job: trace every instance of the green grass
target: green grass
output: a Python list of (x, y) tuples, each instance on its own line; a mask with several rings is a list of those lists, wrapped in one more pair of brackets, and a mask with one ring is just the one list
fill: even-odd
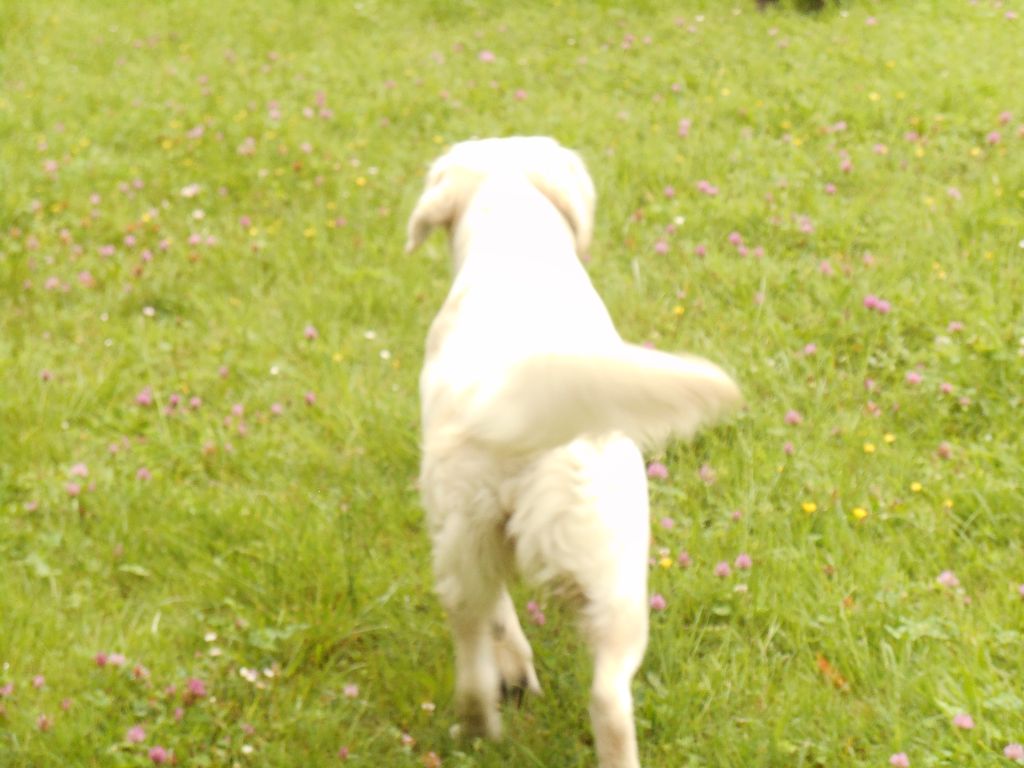
[[(692, 566), (652, 567), (651, 590), (665, 596), (634, 691), (644, 766), (887, 766), (890, 754), (906, 751), (913, 766), (999, 766), (1005, 744), (1024, 741), (1022, 551), (1024, 315), (1024, 114), (1020, 4), (947, 2), (853, 3), (812, 15), (784, 8), (756, 14), (752, 2), (536, 3), (125, 2), (0, 2), (0, 691), (0, 766), (146, 766), (152, 745), (173, 751), (180, 765), (335, 765), (343, 745), (353, 766), (418, 766), (434, 751), (446, 766), (593, 766), (586, 710), (589, 665), (570, 612), (542, 593), (519, 588), (516, 601), (540, 600), (549, 621), (529, 628), (546, 696), (508, 714), (502, 744), (452, 742), (451, 646), (431, 585), (429, 549), (417, 500), (417, 376), (424, 333), (450, 281), (446, 245), (438, 235), (416, 256), (403, 256), (404, 225), (429, 161), (451, 142), (478, 134), (549, 133), (584, 154), (600, 194), (591, 275), (626, 338), (708, 355), (736, 373), (750, 406), (739, 420), (662, 454), (670, 478), (651, 483), (655, 519), (655, 552), (688, 550)], [(718, 579), (713, 566), (749, 552), (754, 568)], [(203, 681), (208, 695), (187, 703), (181, 696), (189, 677)], [(96, 666), (97, 652), (124, 654), (126, 666)], [(869, 293), (892, 303), (887, 315), (862, 306)], [(744, 258), (727, 238), (735, 230), (752, 252)], [(957, 712), (972, 714), (974, 730), (953, 727)], [(146, 729), (141, 745), (125, 741), (132, 725)], [(697, 472), (706, 463), (718, 478), (708, 485)], [(949, 568), (961, 586), (936, 582)], [(154, 405), (135, 404), (148, 386)]]

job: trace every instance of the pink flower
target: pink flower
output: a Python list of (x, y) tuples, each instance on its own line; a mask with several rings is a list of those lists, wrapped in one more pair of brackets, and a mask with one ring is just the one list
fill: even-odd
[(667, 605), (665, 598), (660, 594), (656, 593), (650, 597), (650, 606), (653, 611), (664, 611)]
[(734, 562), (735, 567), (740, 570), (749, 570), (752, 566), (752, 559), (748, 553), (740, 553), (736, 558)]
[(68, 495), (72, 497), (77, 497), (81, 492), (82, 488), (80, 484), (72, 482), (70, 482), (65, 485), (65, 489)]
[(661, 518), (660, 524), (663, 529), (670, 530), (674, 528), (675, 524), (673, 518), (666, 516)]
[(315, 393), (311, 391), (307, 391), (304, 396), (304, 399), (307, 405), (311, 406), (316, 403), (316, 397)]
[(0, 687), (0, 699), (8, 697), (13, 693), (14, 689), (14, 684), (10, 682)]
[(785, 455), (793, 455), (795, 451), (795, 445), (790, 441), (786, 441), (783, 445), (783, 451)]
[(153, 746), (148, 752), (148, 757), (153, 763), (158, 765), (166, 763), (170, 761), (170, 755), (164, 747), (160, 746)]
[(359, 686), (353, 683), (349, 683), (344, 686), (343, 691), (346, 698), (356, 699), (359, 695)]
[(137, 471), (136, 478), (141, 481), (149, 481), (152, 477), (151, 472), (145, 467), (140, 467)]
[(911, 385), (915, 385), (920, 384), (923, 378), (917, 371), (911, 371), (906, 374), (905, 379), (906, 383)]
[(891, 305), (889, 301), (885, 300), (879, 299), (875, 308), (878, 313), (883, 314), (888, 314), (891, 310)]
[(972, 717), (969, 714), (960, 712), (955, 716), (952, 721), (955, 727), (962, 730), (970, 730), (974, 728), (975, 724)]
[(478, 59), (482, 62), (488, 63), (494, 61), (496, 57), (492, 51), (488, 50), (482, 50), (478, 55)]
[(707, 250), (705, 244), (699, 244), (694, 247), (694, 253), (697, 257), (702, 258), (706, 255)]
[(993, 145), (1000, 142), (1002, 138), (1000, 132), (996, 131), (990, 131), (986, 136), (986, 142)]
[(311, 323), (305, 327), (304, 332), (304, 337), (308, 340), (314, 340), (318, 338), (318, 331)]
[(709, 196), (716, 196), (719, 192), (718, 188), (706, 180), (699, 180), (696, 185), (697, 190)]
[(675, 188), (669, 185), (664, 188), (663, 193), (666, 198), (671, 198), (675, 197), (676, 193)]
[(100, 652), (95, 655), (94, 660), (97, 666), (101, 668), (105, 667), (108, 662), (108, 657), (106, 653)]
[(666, 479), (668, 476), (668, 471), (666, 466), (660, 462), (654, 461), (649, 464), (647, 468), (647, 473), (648, 477), (658, 479)]
[(952, 588), (958, 587), (960, 584), (959, 580), (953, 572), (949, 570), (944, 570), (939, 575), (936, 580), (941, 585), (945, 587)]
[(195, 699), (204, 698), (207, 694), (206, 684), (200, 679), (196, 678), (189, 678), (186, 682), (186, 696)]
[(1023, 583), (1019, 585), (1018, 589), (1018, 593), (1023, 599), (1024, 597), (1024, 583)]
[(1003, 752), (1005, 757), (1013, 761), (1024, 762), (1024, 745), (1017, 743), (1012, 743), (1005, 746)]
[(797, 410), (789, 410), (785, 415), (784, 420), (787, 425), (800, 425), (803, 421), (803, 416)]
[(238, 403), (231, 406), (231, 414), (237, 418), (241, 418), (244, 414), (244, 404)]
[(338, 751), (338, 758), (341, 760), (346, 761), (349, 757), (350, 752), (348, 746), (341, 746)]
[(669, 250), (669, 244), (664, 240), (660, 239), (655, 243), (654, 248), (655, 252), (659, 254), (666, 254)]
[(840, 170), (844, 173), (848, 173), (852, 172), (853, 168), (852, 161), (848, 158), (842, 158), (840, 165)]
[(518, 101), (522, 101), (526, 100), (528, 94), (525, 90), (520, 88), (514, 92), (514, 98)]
[(36, 674), (38, 675), (33, 676), (31, 683), (34, 688), (38, 689), (42, 688), (45, 684), (45, 677), (42, 675)]
[(834, 269), (828, 260), (824, 260), (819, 263), (819, 272), (826, 276), (830, 276), (834, 274)]
[(879, 302), (879, 298), (873, 294), (869, 294), (864, 297), (863, 302), (863, 306), (869, 309), (876, 309)]
[(999, 123), (1005, 125), (1012, 121), (1012, 113), (1008, 111), (1002, 111), (998, 117)]
[(140, 406), (146, 407), (153, 404), (153, 393), (151, 388), (147, 386), (136, 395), (135, 402)]
[(962, 200), (963, 195), (960, 190), (956, 187), (948, 187), (946, 191), (948, 196), (952, 199), (957, 200)]
[(276, 402), (270, 405), (270, 414), (277, 416), (282, 414), (284, 410), (283, 404)]
[(87, 465), (80, 462), (73, 465), (69, 470), (69, 474), (74, 477), (87, 477), (89, 473)]
[(146, 736), (145, 731), (142, 726), (137, 725), (130, 728), (125, 735), (125, 740), (129, 743), (140, 743), (145, 740)]
[(684, 568), (688, 568), (692, 564), (692, 560), (689, 554), (686, 550), (681, 550), (677, 558), (677, 561), (680, 566)]
[(119, 653), (111, 653), (107, 658), (107, 663), (111, 666), (115, 667), (119, 667), (123, 666), (126, 662), (126, 658), (123, 654)]
[(827, 183), (824, 188), (825, 193), (829, 195), (835, 195), (837, 191), (836, 185), (833, 183)]
[(909, 768), (910, 762), (906, 753), (900, 752), (890, 756), (889, 760), (889, 764), (895, 768)]
[(743, 243), (743, 236), (738, 232), (734, 231), (729, 234), (728, 238), (728, 242), (734, 246), (738, 246)]
[(528, 602), (526, 607), (527, 611), (530, 615), (531, 621), (538, 626), (543, 626), (546, 622), (546, 618), (542, 610), (536, 602), (532, 600)]
[(691, 120), (684, 118), (679, 121), (677, 129), (678, 135), (681, 137), (685, 137), (689, 134), (691, 127)]
[(202, 405), (202, 399), (198, 396), (192, 396), (189, 401), (189, 408), (193, 410), (198, 410)]
[(959, 333), (964, 329), (964, 325), (962, 322), (953, 320), (949, 322), (947, 326), (947, 332), (951, 334)]
[(952, 446), (948, 442), (944, 441), (939, 444), (936, 453), (942, 460), (948, 460), (952, 455)]
[(45, 714), (40, 714), (36, 722), (38, 729), (43, 732), (47, 732), (51, 729), (53, 722), (49, 716)]
[(809, 343), (804, 346), (803, 351), (804, 356), (810, 356), (815, 354), (817, 350), (817, 347), (815, 343)]
[(52, 372), (44, 368), (40, 373), (40, 377), (41, 381), (46, 382), (52, 380), (53, 376)]
[(731, 575), (731, 568), (727, 561), (721, 561), (714, 567), (714, 575), (720, 578), (725, 578)]
[(709, 464), (705, 463), (700, 468), (698, 471), (698, 475), (703, 482), (708, 485), (712, 485), (716, 482), (717, 476), (716, 472)]
[(888, 153), (888, 149), (886, 145), (882, 143), (876, 143), (873, 147), (874, 152), (879, 155), (885, 155)]
[(942, 382), (939, 387), (941, 394), (950, 394), (954, 391), (954, 387), (951, 383), (947, 382)]

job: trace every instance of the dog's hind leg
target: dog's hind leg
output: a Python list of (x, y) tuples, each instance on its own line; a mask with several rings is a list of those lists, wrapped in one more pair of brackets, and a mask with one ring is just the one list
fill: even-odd
[(501, 735), (499, 704), (501, 677), (495, 653), (493, 624), (503, 592), (505, 554), (500, 527), (487, 525), (481, 519), (459, 514), (449, 514), (435, 537), (434, 548), (437, 593), (447, 613), (453, 635), (455, 652), (455, 691), (456, 709), (464, 735), (498, 739)]
[(533, 664), (533, 656), (531, 647), (521, 627), (512, 598), (504, 587), (499, 598), (492, 625), (494, 644), (494, 652), (501, 679), (501, 691), (504, 696), (516, 699), (521, 704), (524, 693), (529, 692), (539, 695), (541, 690)]
[(628, 599), (589, 604), (583, 624), (593, 650), (595, 664), (591, 695), (590, 713), (600, 768), (640, 768), (633, 713), (633, 702), (630, 688), (632, 679), (642, 660), (647, 641), (648, 619), (647, 607), (642, 600)]

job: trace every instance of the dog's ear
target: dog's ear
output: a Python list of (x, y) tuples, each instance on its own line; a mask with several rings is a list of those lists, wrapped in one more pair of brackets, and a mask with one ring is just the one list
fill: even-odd
[(464, 192), (458, 173), (442, 162), (446, 158), (441, 158), (429, 172), (426, 187), (419, 199), (409, 219), (405, 249), (407, 253), (414, 251), (426, 238), (435, 227), (451, 227), (458, 212), (460, 195)]
[(578, 257), (586, 257), (593, 236), (594, 214), (596, 192), (590, 176), (581, 157), (571, 150), (561, 148), (559, 161), (544, 169), (543, 173), (533, 175), (532, 181), (549, 200), (557, 207), (573, 229)]

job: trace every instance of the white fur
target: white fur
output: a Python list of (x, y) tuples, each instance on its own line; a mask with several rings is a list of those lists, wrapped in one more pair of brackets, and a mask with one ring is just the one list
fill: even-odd
[(451, 291), (430, 329), (421, 380), (423, 455), (420, 485), (433, 543), (436, 589), (451, 622), (456, 647), (456, 708), (467, 732), (500, 736), (499, 691), (502, 685), (540, 692), (530, 649), (505, 586), (515, 570), (535, 583), (549, 583), (580, 599), (584, 630), (595, 658), (591, 713), (600, 768), (639, 768), (629, 685), (646, 649), (649, 519), (646, 476), (639, 446), (674, 435), (686, 436), (740, 404), (739, 389), (721, 369), (706, 360), (658, 352), (623, 343), (578, 258), (588, 249), (593, 227), (594, 187), (579, 156), (550, 139), (519, 137), (463, 142), (436, 161), (410, 220), (407, 250), (413, 250), (435, 226), (449, 229), (456, 272)]

